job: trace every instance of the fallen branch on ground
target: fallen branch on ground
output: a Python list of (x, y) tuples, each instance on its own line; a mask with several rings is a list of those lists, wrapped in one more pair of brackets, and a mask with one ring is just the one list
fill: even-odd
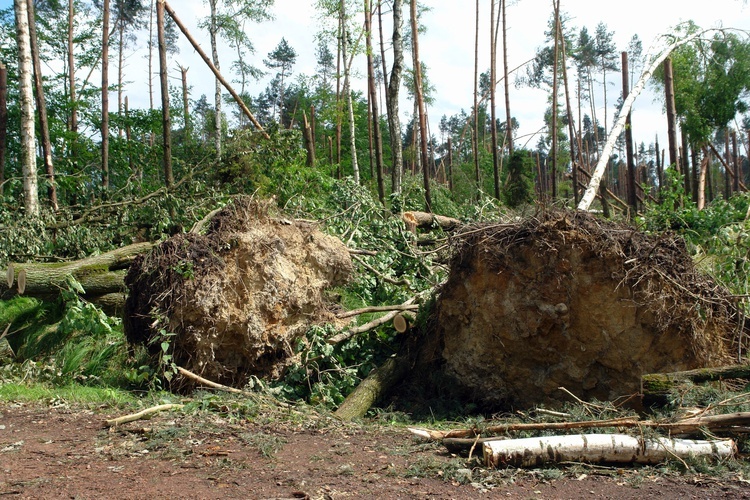
[(402, 213), (402, 219), (407, 226), (407, 228), (413, 232), (417, 228), (436, 228), (438, 227), (444, 230), (452, 230), (462, 225), (461, 221), (457, 219), (431, 213), (412, 211)]
[(371, 406), (404, 377), (408, 368), (408, 362), (405, 358), (397, 357), (391, 357), (382, 365), (371, 372), (354, 390), (344, 401), (334, 413), (335, 417), (347, 421), (364, 416)]
[(486, 465), (492, 467), (514, 466), (519, 467), (537, 466), (547, 463), (569, 462), (658, 464), (672, 457), (682, 459), (690, 457), (703, 456), (719, 459), (734, 458), (737, 454), (737, 447), (733, 440), (716, 440), (710, 441), (661, 438), (651, 438), (635, 437), (619, 434), (592, 434), (585, 435), (555, 436), (506, 440), (489, 441), (483, 443), (484, 460)]
[(739, 412), (737, 413), (690, 417), (674, 422), (640, 420), (635, 417), (626, 417), (604, 420), (597, 420), (574, 422), (513, 423), (501, 425), (490, 426), (483, 429), (474, 428), (470, 429), (458, 429), (446, 431), (417, 428), (406, 428), (413, 434), (424, 439), (434, 441), (450, 439), (471, 439), (484, 434), (486, 436), (503, 434), (513, 431), (548, 430), (586, 429), (597, 428), (631, 428), (640, 427), (656, 429), (667, 431), (672, 435), (684, 436), (694, 434), (704, 429), (714, 433), (750, 433), (750, 412)]
[(419, 306), (418, 304), (401, 304), (399, 305), (375, 306), (371, 306), (348, 311), (337, 315), (337, 319), (343, 319), (363, 314), (377, 312), (381, 312), (398, 311), (396, 312), (418, 310)]
[(153, 414), (162, 411), (173, 409), (180, 409), (185, 406), (181, 404), (163, 404), (149, 408), (148, 408), (139, 412), (108, 420), (105, 421), (105, 426), (110, 427), (142, 419), (148, 417)]
[[(364, 332), (369, 331), (393, 320), (393, 319), (401, 311), (397, 310), (392, 310), (392, 311), (379, 318), (371, 321), (358, 327), (352, 328), (335, 335), (327, 339), (327, 343), (333, 345), (346, 341), (354, 336)], [(416, 301), (416, 297), (413, 297), (404, 302), (401, 306), (408, 306), (412, 304)]]
[(202, 385), (220, 390), (237, 394), (243, 394), (248, 395), (250, 394), (239, 389), (227, 386), (211, 381), (189, 371), (183, 368), (178, 366), (176, 369), (180, 374), (201, 384)]

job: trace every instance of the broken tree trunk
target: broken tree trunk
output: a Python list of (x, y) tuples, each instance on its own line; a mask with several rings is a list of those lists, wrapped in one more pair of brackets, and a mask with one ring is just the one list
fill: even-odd
[(431, 213), (414, 211), (402, 213), (402, 218), (406, 225), (412, 232), (417, 228), (436, 228), (438, 227), (444, 230), (452, 230), (462, 225), (461, 221), (457, 219)]
[(85, 258), (77, 261), (61, 263), (34, 263), (10, 264), (7, 273), (7, 281), (0, 281), (0, 298), (6, 300), (20, 293), (18, 288), (13, 285), (25, 276), (25, 283), (21, 294), (42, 298), (56, 297), (64, 286), (68, 276), (75, 278), (85, 290), (84, 298), (96, 303), (98, 298), (102, 298), (106, 304), (110, 304), (114, 307), (124, 303), (124, 278), (129, 265), (136, 256), (151, 249), (153, 243), (145, 242), (122, 247), (100, 255)]
[(335, 417), (345, 421), (363, 417), (370, 408), (374, 404), (397, 383), (402, 380), (408, 369), (408, 361), (402, 357), (391, 357), (385, 363), (371, 372), (355, 389), (345, 400), (334, 413)]
[(647, 438), (616, 434), (591, 434), (589, 435), (555, 436), (483, 442), (483, 448), (485, 464), (492, 467), (514, 466), (519, 467), (537, 466), (547, 463), (572, 462), (657, 464), (674, 457), (682, 458), (705, 456), (720, 459), (732, 458), (737, 455), (737, 448), (733, 440), (716, 440), (710, 441), (663, 438)]
[(666, 373), (643, 374), (641, 378), (641, 383), (644, 405), (665, 404), (671, 391), (685, 387), (690, 383), (701, 383), (729, 379), (750, 379), (750, 365), (730, 365), (721, 367), (709, 368), (702, 368), (685, 371)]

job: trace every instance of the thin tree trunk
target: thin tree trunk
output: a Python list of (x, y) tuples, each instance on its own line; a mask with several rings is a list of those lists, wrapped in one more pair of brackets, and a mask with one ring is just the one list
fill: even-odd
[(128, 146), (127, 150), (129, 170), (134, 177), (139, 178), (138, 174), (135, 170), (135, 164), (131, 148), (130, 148), (132, 136), (131, 131), (129, 108), (129, 103), (128, 98), (129, 97), (125, 96), (124, 101), (125, 125), (125, 139)]
[[(629, 111), (627, 114), (625, 129), (625, 141), (628, 175), (628, 203), (631, 208), (633, 217), (637, 214), (638, 210), (637, 202), (636, 171), (635, 163), (633, 153), (633, 141), (631, 119), (631, 114)], [(621, 52), (622, 66), (622, 70), (623, 100), (626, 99), (629, 93), (629, 75), (627, 51)]]
[(184, 137), (183, 141), (185, 145), (191, 143), (192, 127), (190, 117), (188, 88), (187, 75), (188, 68), (180, 66), (182, 87), (183, 112), (184, 126)]
[(727, 128), (725, 131), (725, 166), (725, 199), (729, 199), (732, 194), (731, 167), (731, 159), (729, 147), (729, 131)]
[(425, 193), (425, 204), (427, 213), (432, 211), (432, 204), (429, 180), (429, 164), (427, 142), (426, 114), (423, 96), (423, 87), (421, 65), (419, 57), (418, 30), (417, 7), (417, 0), (410, 0), (411, 13), (412, 44), (415, 80), (415, 93), (419, 116), (419, 120), (421, 155), (423, 174), (423, 182)]
[(26, 0), (14, 0), (14, 6), (18, 49), (20, 113), (21, 127), (20, 131), (21, 147), (21, 160), (23, 176), (24, 200), (25, 213), (27, 217), (37, 217), (39, 213), (38, 190), (36, 164), (35, 131), (33, 100), (32, 65), (27, 4)]
[(454, 191), (454, 187), (453, 164), (453, 157), (452, 140), (450, 135), (447, 140), (447, 159), (448, 177), (449, 189), (452, 194)]
[(394, 59), (388, 85), (387, 99), (389, 131), (391, 136), (392, 166), (392, 193), (401, 193), (402, 180), (404, 170), (403, 149), (399, 111), (399, 98), (404, 61), (403, 48), (403, 19), (402, 14), (403, 0), (393, 0), (393, 29), (392, 40)]
[(473, 158), (474, 162), (475, 174), (476, 192), (478, 198), (481, 188), (481, 183), (479, 161), (479, 112), (478, 103), (479, 81), (479, 61), (478, 57), (479, 51), (480, 9), (479, 0), (476, 0), (475, 29), (475, 39), (474, 84), (473, 101), (474, 119), (474, 131), (472, 139)]
[(0, 196), (4, 194), (5, 174), (5, 161), (7, 150), (7, 135), (8, 121), (7, 98), (7, 68), (0, 60)]
[(74, 18), (75, 14), (74, 5), (74, 0), (69, 0), (68, 9), (68, 43), (67, 47), (68, 53), (68, 66), (69, 94), (71, 110), (69, 126), (69, 130), (73, 133), (73, 141), (76, 141), (75, 136), (78, 130), (78, 123), (76, 93), (75, 68), (74, 43)]
[(551, 120), (551, 137), (552, 141), (551, 152), (551, 176), (552, 194), (551, 194), (553, 201), (557, 196), (557, 155), (558, 151), (557, 122), (558, 113), (557, 109), (558, 101), (558, 79), (559, 57), (559, 48), (561, 32), (560, 13), (560, 0), (556, 0), (555, 5), (555, 31), (554, 52), (553, 75), (552, 103)]
[(659, 199), (661, 199), (661, 194), (663, 186), (663, 165), (661, 161), (661, 152), (659, 146), (658, 135), (655, 140), (655, 150), (657, 173), (658, 177), (659, 189)]
[(155, 0), (152, 0), (149, 15), (149, 26), (148, 59), (148, 78), (149, 100), (149, 109), (154, 110), (153, 87), (153, 20), (155, 4), (154, 6)]
[[(214, 131), (215, 135), (214, 142), (218, 157), (220, 158), (222, 153), (222, 126), (221, 103), (221, 84), (218, 78), (215, 79), (215, 101), (214, 105), (215, 113), (215, 122)], [(218, 33), (217, 16), (217, 0), (209, 0), (210, 10), (210, 22), (209, 29), (212, 54), (212, 62), (217, 71), (220, 71), (220, 67), (217, 40)]]
[(678, 169), (677, 136), (676, 111), (675, 102), (672, 63), (671, 58), (667, 58), (664, 62), (664, 72), (667, 122), (668, 130), (669, 166)]
[(109, 97), (108, 93), (109, 89), (108, 73), (109, 61), (109, 26), (110, 4), (110, 0), (103, 0), (103, 11), (102, 15), (103, 19), (102, 36), (102, 82), (101, 87), (102, 91), (101, 130), (101, 152), (102, 186), (105, 191), (109, 188)]
[(167, 66), (165, 34), (165, 4), (164, 0), (157, 0), (156, 11), (158, 45), (159, 57), (162, 110), (163, 166), (165, 186), (169, 189), (173, 185), (174, 181), (172, 166), (171, 123), (169, 104), (169, 91), (167, 75)]
[[(124, 20), (120, 18), (117, 20), (118, 38), (118, 84), (117, 88), (118, 102), (118, 117), (121, 117), (123, 110), (123, 64), (124, 42)], [(121, 138), (123, 134), (122, 128), (118, 128), (118, 133)]]
[(708, 148), (703, 147), (702, 149), (704, 158), (701, 164), (700, 171), (700, 175), (698, 185), (698, 189), (697, 206), (698, 210), (702, 210), (705, 208), (706, 200), (706, 183), (708, 167), (710, 158), (710, 154), (707, 149)]
[(699, 162), (698, 158), (699, 154), (699, 149), (695, 144), (691, 148), (691, 152), (690, 159), (691, 157), (692, 175), (692, 196), (693, 202), (697, 204), (699, 200), (699, 190), (702, 189), (699, 185), (699, 172), (698, 174)]
[(58, 208), (57, 192), (55, 182), (55, 174), (52, 153), (52, 147), (50, 137), (46, 104), (43, 86), (40, 56), (36, 31), (36, 24), (33, 0), (27, 0), (29, 27), (30, 46), (32, 55), (32, 59), (36, 100), (39, 122), (43, 156), (48, 187), (47, 189), (48, 197), (52, 210), (56, 212)]
[(364, 0), (365, 16), (366, 45), (367, 49), (368, 83), (369, 93), (370, 97), (373, 139), (375, 156), (375, 168), (377, 179), (378, 195), (382, 204), (385, 204), (385, 195), (383, 173), (383, 161), (382, 140), (380, 131), (377, 89), (375, 79), (374, 67), (372, 53), (372, 39), (371, 35), (372, 25), (372, 17), (370, 0)]
[(336, 83), (336, 158), (337, 170), (336, 175), (338, 179), (342, 179), (342, 164), (341, 166), (342, 156), (341, 152), (342, 146), (342, 132), (343, 112), (341, 68), (342, 64), (342, 51), (343, 39), (345, 32), (341, 12), (339, 12), (339, 21), (337, 41), (337, 60)]
[(192, 36), (180, 19), (177, 16), (174, 10), (165, 0), (157, 0), (163, 2), (165, 11), (172, 19), (191, 44), (195, 50), (201, 57), (217, 79), (233, 97), (235, 101), (254, 125), (259, 132), (267, 139), (270, 138), (261, 125), (250, 111), (240, 96), (223, 77), (217, 68), (213, 64), (197, 42)]
[(490, 89), (491, 141), (493, 167), (494, 195), (496, 199), (500, 199), (500, 178), (498, 149), (497, 125), (496, 110), (496, 45), (495, 6), (495, 0), (490, 0)]
[(360, 175), (357, 157), (356, 140), (356, 125), (354, 119), (353, 102), (350, 85), (350, 66), (347, 55), (347, 40), (348, 34), (346, 28), (346, 24), (347, 20), (345, 0), (341, 0), (340, 6), (341, 12), (342, 38), (342, 55), (344, 66), (344, 94), (346, 99), (348, 110), (348, 116), (350, 127), (350, 136), (351, 158), (354, 180), (356, 184), (360, 184)]
[(506, 4), (506, 0), (501, 0), (502, 18), (503, 48), (503, 62), (504, 88), (506, 112), (506, 128), (507, 142), (509, 153), (509, 157), (512, 157), (514, 150), (514, 145), (512, 121), (512, 117), (510, 103), (509, 85), (508, 72), (509, 74), (508, 65), (507, 32), (507, 20), (506, 15), (507, 11)]
[(733, 185), (734, 192), (740, 192), (740, 175), (739, 160), (737, 138), (737, 134), (736, 130), (732, 130), (731, 134), (732, 146), (732, 161), (734, 176), (734, 187)]
[(681, 141), (681, 151), (680, 160), (681, 170), (683, 174), (685, 198), (692, 197), (691, 179), (689, 163), (689, 148), (687, 132), (684, 127), (680, 129)]
[[(582, 164), (581, 150), (580, 145), (576, 142), (575, 127), (575, 122), (573, 116), (569, 88), (567, 68), (567, 63), (566, 44), (563, 42), (561, 51), (562, 59), (562, 71), (564, 86), (569, 137), (570, 137), (570, 146), (572, 170), (571, 174), (573, 180), (572, 185), (575, 205), (579, 200), (578, 173), (578, 164)], [(577, 149), (578, 159), (573, 152)]]

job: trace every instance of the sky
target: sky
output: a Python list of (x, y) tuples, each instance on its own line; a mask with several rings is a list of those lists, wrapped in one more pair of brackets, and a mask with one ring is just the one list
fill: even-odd
[[(690, 20), (703, 28), (730, 28), (750, 30), (750, 9), (745, 0), (678, 1), (662, 0), (634, 0), (618, 3), (595, 0), (561, 0), (561, 9), (569, 17), (568, 25), (577, 31), (585, 26), (592, 35), (600, 21), (612, 33), (618, 52), (625, 50), (633, 35), (639, 35), (646, 53), (659, 35), (672, 32), (679, 23)], [(432, 133), (439, 137), (438, 123), (442, 115), (450, 116), (471, 108), (473, 102), (475, 3), (470, 0), (421, 0), (429, 9), (422, 21), (428, 31), (420, 37), (420, 56), (427, 68), (429, 79), (435, 89), (435, 103), (428, 109)], [(257, 51), (248, 62), (262, 68), (264, 60), (284, 36), (298, 54), (293, 74), (315, 75), (316, 36), (323, 23), (314, 7), (314, 1), (276, 0), (273, 10), (275, 21), (247, 25), (246, 29)], [(552, 10), (552, 0), (508, 0), (507, 10), (509, 67), (514, 68), (533, 58), (536, 50), (544, 44), (544, 35)], [(518, 134), (521, 143), (534, 147), (539, 137), (535, 135), (543, 126), (543, 116), (547, 105), (547, 91), (511, 85), (511, 112), (521, 125)], [(666, 122), (659, 97), (648, 89), (636, 101), (633, 111), (633, 128), (636, 144), (653, 142), (655, 136), (666, 138)], [(180, 52), (170, 60), (170, 76), (179, 77), (178, 64), (187, 68), (192, 100), (203, 94), (213, 96), (213, 75), (185, 39), (181, 37)], [(143, 49), (128, 56), (126, 74), (130, 80), (126, 90), (131, 108), (148, 107), (147, 68)], [(206, 0), (172, 0), (170, 4), (206, 51), (210, 53), (208, 35), (197, 28), (198, 20), (206, 17), (209, 11)], [(489, 0), (480, 0), (480, 72), (489, 69)], [(621, 76), (617, 73), (608, 81), (608, 100), (613, 104), (621, 92)], [(222, 68), (229, 68), (235, 53), (226, 47), (219, 51)], [(360, 77), (354, 88), (364, 91), (364, 56), (360, 56), (357, 68)], [(272, 74), (251, 85), (250, 94), (257, 94), (265, 88)], [(505, 116), (504, 104), (500, 97), (497, 112), (498, 116)], [(401, 105), (404, 118), (411, 112), (411, 105)], [(12, 5), (11, 0), (0, 0), (0, 7)], [(607, 116), (610, 125), (614, 117), (611, 107)], [(603, 120), (603, 108), (598, 108), (597, 117)], [(408, 28), (408, 4), (405, 8), (405, 22)], [(603, 103), (601, 92), (595, 101)], [(389, 69), (391, 53), (386, 54)], [(386, 26), (386, 41), (390, 29)]]

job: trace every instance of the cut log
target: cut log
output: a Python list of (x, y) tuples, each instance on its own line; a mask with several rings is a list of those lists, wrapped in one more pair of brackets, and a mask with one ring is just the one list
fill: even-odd
[(408, 369), (408, 362), (406, 358), (400, 357), (391, 357), (385, 363), (371, 372), (368, 377), (364, 379), (346, 399), (334, 413), (335, 417), (345, 421), (363, 417), (370, 408), (396, 384), (403, 379)]
[(697, 384), (706, 382), (730, 379), (750, 379), (750, 365), (730, 365), (713, 368), (703, 368), (677, 372), (645, 374), (641, 376), (641, 384), (644, 406), (663, 405), (667, 403), (669, 394), (674, 391), (691, 383)]
[(737, 448), (733, 440), (720, 440), (708, 441), (662, 438), (644, 438), (618, 434), (591, 434), (587, 435), (556, 436), (483, 442), (484, 463), (491, 467), (534, 467), (549, 463), (569, 462), (657, 464), (674, 457), (682, 459), (690, 457), (703, 456), (719, 459), (734, 458), (737, 454)]
[[(124, 280), (126, 269), (135, 256), (150, 250), (153, 244), (146, 242), (127, 246), (99, 255), (85, 258), (77, 261), (62, 263), (34, 263), (22, 264), (16, 263), (9, 266), (13, 273), (15, 281), (23, 281), (24, 286), (16, 289), (4, 282), (0, 282), (0, 298), (6, 300), (18, 294), (22, 294), (35, 297), (44, 298), (56, 296), (61, 288), (65, 286), (65, 281), (68, 276), (75, 278), (83, 287), (86, 292), (87, 299), (125, 291)], [(12, 283), (9, 270), (7, 282)]]
[(425, 212), (410, 211), (402, 213), (402, 219), (406, 224), (408, 228), (423, 228), (425, 229), (440, 228), (444, 230), (452, 230), (462, 225), (461, 221), (457, 219)]

